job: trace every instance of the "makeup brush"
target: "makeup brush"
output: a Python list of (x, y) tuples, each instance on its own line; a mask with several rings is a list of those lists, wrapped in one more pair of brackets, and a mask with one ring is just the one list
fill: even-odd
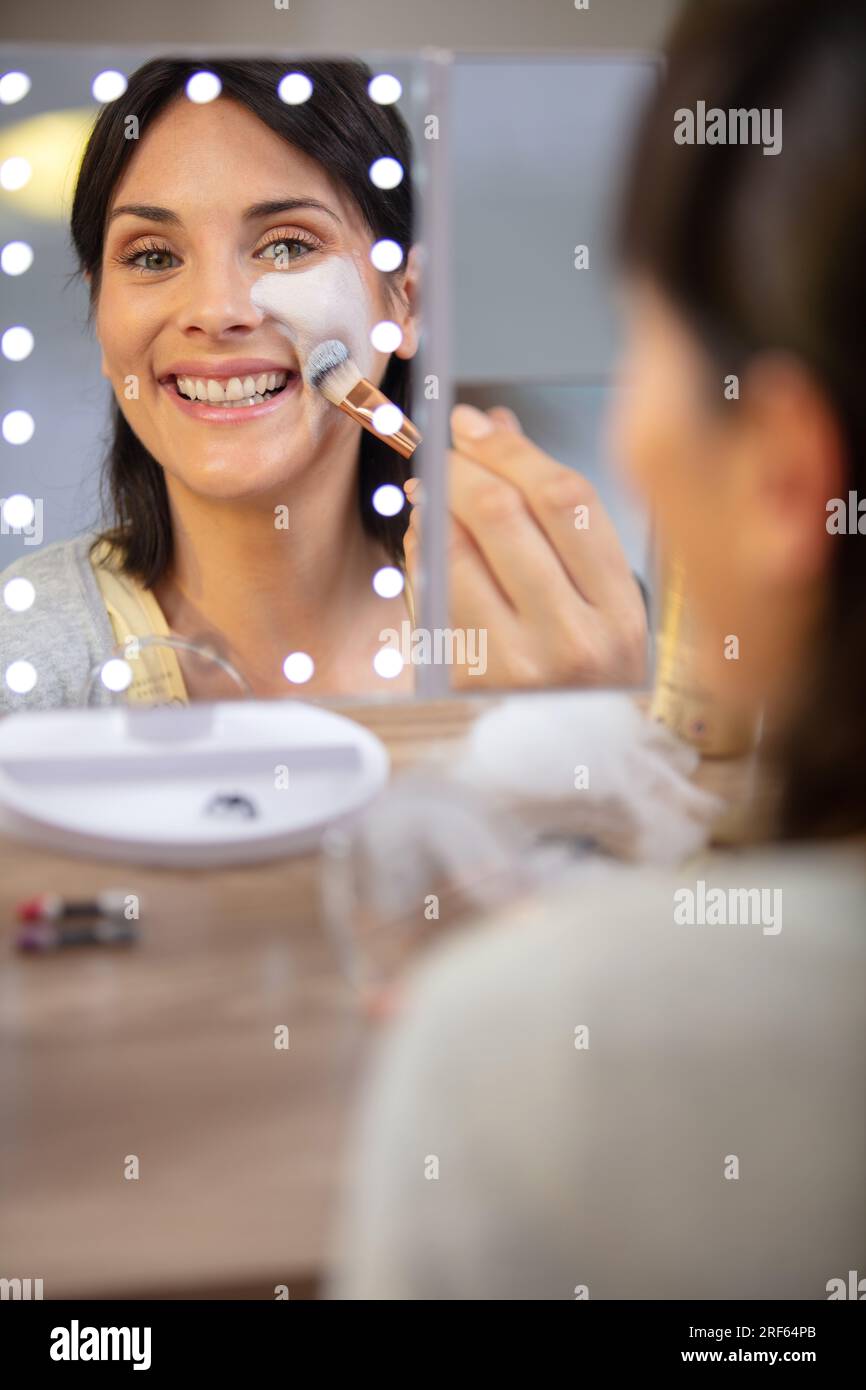
[[(305, 380), (324, 395), (329, 401), (391, 447), (404, 458), (410, 458), (421, 439), (419, 432), (409, 419), (384, 394), (362, 375), (342, 340), (332, 339), (320, 343), (309, 355), (304, 370)], [(376, 419), (383, 428), (377, 428)]]

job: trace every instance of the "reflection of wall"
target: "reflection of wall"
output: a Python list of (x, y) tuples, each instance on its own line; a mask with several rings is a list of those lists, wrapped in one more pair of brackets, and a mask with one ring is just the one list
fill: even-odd
[[(623, 165), (638, 107), (656, 79), (655, 59), (545, 59), (521, 61), (460, 61), (454, 68), (453, 162), (454, 264), (453, 330), (459, 398), (483, 405), (510, 404), (535, 442), (556, 458), (587, 473), (612, 513), (633, 567), (645, 575), (647, 538), (644, 517), (604, 458), (601, 425), (619, 345), (613, 231)], [(574, 247), (581, 243), (589, 247), (589, 269), (574, 268)]]
[[(613, 298), (613, 221), (623, 161), (631, 140), (638, 105), (655, 81), (656, 67), (652, 61), (541, 60), (521, 62), (458, 62), (453, 69), (453, 182), (455, 295), (453, 317), (458, 378), (480, 382), (501, 380), (544, 381), (605, 377), (614, 362), (617, 343)], [(574, 269), (574, 247), (580, 243), (589, 246), (589, 269)]]

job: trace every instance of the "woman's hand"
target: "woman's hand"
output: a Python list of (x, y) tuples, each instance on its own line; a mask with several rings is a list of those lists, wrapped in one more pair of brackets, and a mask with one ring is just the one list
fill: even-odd
[[(484, 674), (471, 675), (467, 667), (455, 666), (452, 682), (457, 687), (627, 686), (642, 683), (646, 675), (648, 629), (643, 595), (627, 561), (613, 525), (591, 484), (580, 474), (548, 457), (523, 435), (514, 413), (500, 406), (486, 413), (462, 404), (451, 413), (454, 448), (448, 452), (450, 528), (449, 560), (451, 628), (486, 630), (487, 666)], [(405, 490), (414, 507), (405, 539), (407, 568), (414, 581), (421, 524), (417, 480), (408, 480)]]

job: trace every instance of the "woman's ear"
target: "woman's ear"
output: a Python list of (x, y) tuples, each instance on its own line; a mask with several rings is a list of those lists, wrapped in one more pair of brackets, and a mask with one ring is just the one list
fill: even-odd
[[(108, 370), (104, 350), (102, 350), (101, 357), (101, 373), (105, 378), (110, 379), (110, 374)], [(98, 313), (94, 312), (94, 321), (93, 319), (94, 332), (98, 343), (102, 346), (100, 337)], [(92, 286), (92, 273), (88, 271), (84, 271), (83, 276), (90, 290)]]
[(410, 249), (399, 283), (398, 291), (400, 303), (400, 313), (395, 317), (403, 335), (401, 344), (395, 351), (395, 355), (404, 359), (412, 358), (417, 353), (420, 325), (420, 265), (421, 255), (420, 248), (416, 243)]
[(834, 541), (827, 523), (829, 501), (843, 495), (847, 470), (845, 444), (838, 418), (820, 386), (796, 359), (780, 354), (767, 354), (750, 368), (743, 386), (744, 447), (740, 461), (740, 544), (750, 556), (755, 574), (768, 586), (794, 586), (826, 576)]

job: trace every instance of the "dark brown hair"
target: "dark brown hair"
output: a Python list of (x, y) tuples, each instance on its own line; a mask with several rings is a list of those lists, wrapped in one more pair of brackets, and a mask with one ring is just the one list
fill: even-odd
[[(114, 189), (137, 148), (137, 140), (124, 138), (127, 117), (136, 115), (141, 139), (158, 113), (183, 92), (190, 75), (204, 69), (219, 76), (223, 94), (243, 104), (277, 134), (315, 160), (354, 199), (374, 237), (394, 239), (407, 255), (412, 239), (411, 142), (405, 123), (393, 105), (381, 106), (368, 97), (367, 87), (372, 74), (364, 64), (351, 60), (292, 63), (291, 70), (306, 73), (313, 85), (312, 97), (298, 106), (284, 103), (277, 94), (278, 84), (289, 69), (286, 64), (268, 60), (216, 60), (160, 59), (146, 63), (131, 75), (125, 94), (103, 108), (94, 124), (79, 171), (71, 217), (71, 232), (81, 274), (89, 272), (91, 320), (98, 299), (106, 221)], [(172, 524), (163, 469), (135, 435), (113, 397), (111, 405), (111, 436), (102, 477), (113, 524), (103, 534), (118, 547), (123, 571), (150, 588), (170, 565), (173, 549)], [(371, 505), (372, 492), (382, 483), (402, 484), (409, 475), (409, 465), (382, 441), (364, 431), (359, 444), (358, 501), (365, 530), (383, 543), (390, 556), (400, 563), (407, 508), (393, 519), (381, 516)], [(391, 356), (382, 384), (384, 393), (407, 413), (410, 409), (411, 375), (408, 361)], [(386, 154), (398, 159), (407, 174), (395, 189), (379, 190), (367, 176), (372, 161)]]
[[(626, 267), (649, 275), (678, 309), (725, 373), (744, 370), (751, 355), (769, 348), (790, 351), (807, 365), (831, 402), (845, 437), (849, 488), (866, 497), (866, 385), (862, 352), (866, 319), (866, 5), (863, 0), (701, 0), (687, 7), (669, 43), (666, 71), (640, 130), (625, 197), (621, 247)], [(826, 611), (800, 698), (800, 714), (782, 752), (783, 790), (778, 831), (782, 838), (843, 835), (866, 829), (866, 537), (839, 535), (833, 548)], [(782, 109), (782, 151), (766, 156), (760, 145), (677, 144), (674, 140), (675, 113), (701, 102), (721, 110)]]

